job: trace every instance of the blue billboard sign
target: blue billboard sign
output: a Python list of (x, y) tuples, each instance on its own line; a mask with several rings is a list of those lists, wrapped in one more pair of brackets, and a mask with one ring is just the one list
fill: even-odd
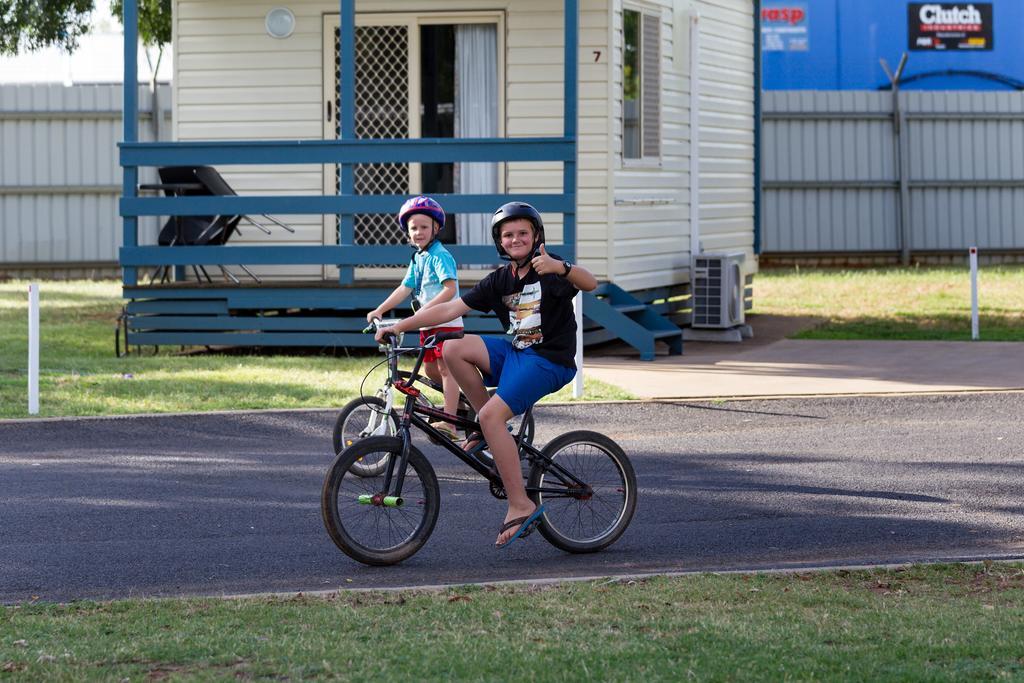
[(889, 0), (802, 0), (795, 2), (764, 0), (761, 13), (763, 81), (766, 90), (845, 90), (885, 88), (890, 84), (880, 62), (881, 58), (894, 67), (905, 53), (909, 54), (900, 87), (937, 90), (958, 89), (975, 90), (1024, 89), (1024, 0), (937, 2)]

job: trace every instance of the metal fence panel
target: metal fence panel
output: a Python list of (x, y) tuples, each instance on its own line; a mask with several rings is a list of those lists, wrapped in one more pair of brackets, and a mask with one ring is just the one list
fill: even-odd
[[(76, 85), (68, 87), (58, 84), (0, 84), (0, 270), (15, 270), (19, 267), (72, 267), (78, 264), (116, 264), (122, 233), (117, 203), (122, 186), (116, 146), (122, 134), (121, 86), (117, 84)], [(139, 86), (140, 136), (143, 140), (169, 139), (170, 86), (160, 84), (155, 100), (160, 113), (155, 119), (152, 115), (154, 99), (147, 86)], [(159, 223), (155, 217), (140, 221), (141, 238), (154, 244)], [(142, 182), (155, 182), (154, 169), (144, 169)]]
[(852, 91), (832, 92), (793, 91), (764, 93), (764, 253), (883, 252), (903, 250), (902, 238), (899, 149), (904, 150), (908, 204), (907, 251), (958, 251), (974, 245), (991, 250), (1024, 250), (1024, 222), (1018, 220), (1024, 201), (1024, 94), (992, 92), (900, 92), (902, 130), (895, 126), (893, 93)]

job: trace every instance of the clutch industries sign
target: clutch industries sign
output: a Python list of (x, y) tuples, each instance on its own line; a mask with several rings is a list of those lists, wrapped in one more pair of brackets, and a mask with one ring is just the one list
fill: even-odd
[(917, 51), (974, 50), (993, 50), (993, 18), (992, 3), (908, 3), (908, 21), (909, 49)]

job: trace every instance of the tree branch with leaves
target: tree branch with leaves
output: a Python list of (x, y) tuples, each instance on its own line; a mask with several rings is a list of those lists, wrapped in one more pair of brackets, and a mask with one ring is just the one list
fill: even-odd
[[(71, 54), (77, 49), (80, 38), (88, 33), (91, 15), (95, 8), (96, 0), (0, 0), (0, 54), (13, 55), (54, 46)], [(171, 0), (138, 0), (139, 35), (144, 45), (156, 48), (161, 56), (165, 45), (171, 43)], [(111, 0), (111, 12), (123, 22), (123, 0)]]

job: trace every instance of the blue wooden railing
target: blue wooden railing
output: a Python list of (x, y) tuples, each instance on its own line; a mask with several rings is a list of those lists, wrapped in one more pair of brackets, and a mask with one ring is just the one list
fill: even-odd
[[(451, 213), (491, 213), (498, 205), (514, 199), (531, 203), (540, 211), (563, 214), (563, 244), (550, 244), (551, 250), (575, 261), (576, 253), (576, 205), (578, 0), (564, 0), (564, 118), (561, 138), (368, 140), (355, 138), (354, 84), (355, 0), (340, 0), (340, 140), (169, 142), (138, 143), (136, 88), (126, 86), (137, 82), (138, 0), (125, 0), (124, 142), (120, 143), (120, 163), (123, 169), (123, 196), (119, 205), (123, 221), (123, 245), (120, 256), (125, 287), (138, 285), (137, 267), (168, 265), (293, 264), (340, 265), (340, 284), (352, 283), (352, 265), (405, 263), (409, 252), (405, 245), (355, 245), (354, 215), (394, 212), (406, 195), (357, 195), (354, 186), (355, 163), (410, 162), (498, 162), (546, 161), (563, 163), (563, 192), (547, 194), (513, 194), (435, 195)], [(182, 249), (138, 245), (138, 217), (160, 215), (236, 215), (241, 214), (335, 214), (339, 216), (339, 244), (327, 246), (217, 246)], [(285, 164), (338, 164), (341, 170), (339, 195), (291, 196), (141, 197), (137, 191), (139, 166), (204, 165)], [(458, 262), (484, 264), (498, 261), (493, 246), (451, 245), (450, 250)]]

